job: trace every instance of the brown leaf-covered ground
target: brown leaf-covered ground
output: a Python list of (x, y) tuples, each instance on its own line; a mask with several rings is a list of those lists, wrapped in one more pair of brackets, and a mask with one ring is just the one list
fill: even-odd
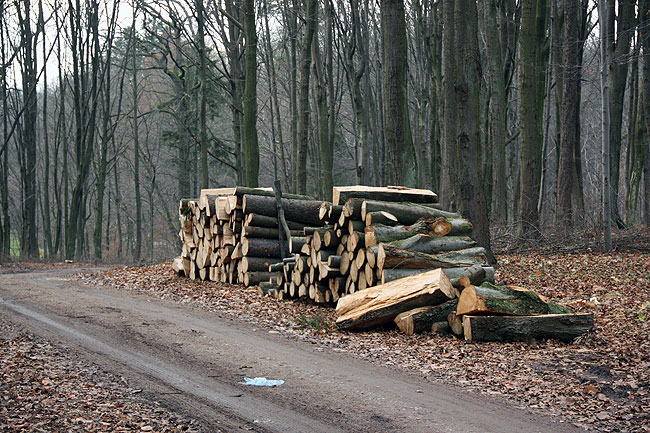
[(538, 412), (560, 417), (591, 430), (610, 432), (650, 432), (650, 273), (650, 257), (644, 253), (622, 252), (606, 255), (597, 253), (501, 255), (497, 279), (501, 283), (510, 283), (528, 287), (579, 312), (592, 312), (595, 316), (596, 330), (572, 344), (550, 341), (527, 343), (468, 343), (450, 336), (425, 335), (405, 336), (393, 330), (351, 333), (337, 331), (334, 325), (335, 315), (333, 309), (300, 301), (282, 301), (258, 296), (255, 289), (218, 283), (193, 281), (175, 276), (168, 264), (113, 270), (79, 276), (86, 282), (103, 284), (193, 305), (211, 311), (224, 311), (242, 320), (264, 325), (285, 335), (314, 342), (335, 351), (346, 351), (365, 359), (413, 372), (428, 380), (455, 383), (482, 393), (503, 395), (515, 405)]
[(140, 397), (139, 390), (131, 388), (122, 378), (105, 372), (93, 365), (78, 359), (71, 353), (37, 337), (26, 333), (0, 318), (0, 432), (167, 432), (198, 431), (200, 427), (192, 420), (186, 419), (157, 404)]

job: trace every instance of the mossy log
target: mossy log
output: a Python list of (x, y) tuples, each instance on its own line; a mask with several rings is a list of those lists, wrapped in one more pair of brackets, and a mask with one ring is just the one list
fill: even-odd
[(506, 286), (484, 283), (479, 286), (471, 286), (464, 288), (460, 296), (456, 313), (460, 315), (491, 314), (518, 315), (569, 314), (573, 312), (566, 307), (551, 302), (544, 297), (532, 291), (516, 286)]
[(472, 223), (463, 218), (441, 218), (443, 217), (435, 219), (434, 225), (433, 234), (440, 236), (444, 236), (449, 235), (456, 236), (471, 235), (473, 228)]
[(466, 315), (462, 317), (465, 341), (527, 341), (543, 339), (556, 339), (569, 342), (592, 329), (594, 322), (592, 314), (550, 314), (546, 315), (526, 316), (478, 316)]
[(455, 254), (456, 250), (446, 253), (430, 254), (398, 248), (389, 245), (381, 244), (370, 247), (378, 259), (381, 257), (377, 262), (377, 267), (382, 270), (386, 268), (404, 268), (421, 269), (438, 267), (443, 268), (460, 267), (469, 266), (477, 264), (482, 265), (487, 263), (485, 256), (481, 254), (482, 248), (476, 250), (477, 255)]
[(336, 310), (339, 316), (336, 322), (341, 329), (366, 329), (389, 323), (400, 313), (424, 306), (441, 304), (453, 298), (455, 294), (448, 278), (439, 268), (432, 271), (366, 289), (339, 299)]
[(398, 328), (407, 335), (411, 335), (415, 333), (421, 333), (430, 332), (433, 324), (440, 322), (446, 322), (449, 314), (455, 312), (458, 301), (455, 299), (436, 306), (428, 306), (415, 309), (399, 314), (394, 320)]
[(408, 238), (387, 243), (389, 246), (431, 254), (448, 251), (459, 250), (474, 247), (477, 243), (468, 236), (445, 236), (441, 237), (422, 234), (417, 234)]
[[(474, 265), (466, 267), (461, 267), (441, 268), (450, 280), (453, 286), (462, 289), (462, 285), (460, 281), (461, 277), (468, 277), (473, 284), (479, 284), (485, 281), (494, 282), (494, 268), (490, 267), (485, 267), (478, 265)], [(382, 282), (385, 283), (409, 276), (429, 271), (437, 267), (423, 269), (393, 268), (384, 268), (382, 274)]]
[(366, 236), (366, 243), (368, 247), (380, 243), (387, 243), (395, 241), (402, 240), (412, 237), (417, 234), (427, 234), (433, 232), (435, 225), (435, 220), (428, 218), (424, 218), (409, 226), (400, 225), (394, 226), (390, 226), (379, 224), (365, 227), (364, 231)]
[(365, 221), (366, 215), (371, 212), (385, 211), (390, 213), (395, 216), (400, 223), (405, 225), (409, 225), (414, 223), (421, 218), (437, 218), (441, 217), (450, 218), (461, 218), (460, 214), (441, 210), (435, 207), (412, 203), (400, 203), (366, 200), (362, 206), (362, 213), (361, 217)]

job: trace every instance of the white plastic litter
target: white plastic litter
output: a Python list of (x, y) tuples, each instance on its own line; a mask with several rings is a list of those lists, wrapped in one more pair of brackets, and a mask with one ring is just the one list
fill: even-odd
[(284, 384), (284, 380), (270, 380), (264, 377), (256, 377), (254, 378), (244, 377), (244, 382), (238, 382), (241, 384), (253, 386), (265, 386), (272, 387)]

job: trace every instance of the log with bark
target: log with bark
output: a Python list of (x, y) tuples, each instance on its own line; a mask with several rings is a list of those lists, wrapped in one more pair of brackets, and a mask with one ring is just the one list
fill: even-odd
[(274, 264), (281, 263), (283, 262), (277, 258), (266, 257), (262, 257), (244, 256), (240, 261), (240, 270), (243, 272), (264, 271), (268, 271), (269, 267)]
[(241, 238), (241, 252), (243, 256), (267, 257), (276, 258), (281, 258), (280, 245), (278, 239), (252, 238)]
[(384, 211), (379, 211), (377, 212), (370, 212), (366, 214), (364, 219), (366, 226), (381, 224), (390, 226), (397, 225), (399, 222), (397, 218), (392, 214), (388, 212)]
[(407, 335), (411, 335), (415, 333), (421, 333), (430, 332), (433, 324), (440, 322), (446, 322), (448, 315), (456, 310), (458, 301), (454, 299), (439, 305), (422, 307), (399, 314), (394, 320), (398, 328)]
[(460, 214), (441, 210), (436, 207), (413, 203), (405, 203), (387, 202), (371, 200), (365, 200), (362, 206), (362, 210), (361, 219), (365, 221), (366, 215), (371, 212), (376, 212), (385, 211), (394, 215), (401, 224), (409, 225), (414, 223), (421, 218), (437, 218), (441, 217), (448, 218), (462, 218)]
[(380, 244), (369, 248), (376, 256), (382, 258), (376, 262), (379, 269), (390, 268), (405, 268), (420, 269), (440, 267), (444, 268), (469, 266), (477, 264), (481, 265), (487, 264), (483, 248), (478, 248), (474, 249), (475, 255), (458, 254), (460, 251), (452, 251), (447, 253), (429, 254)]
[(466, 315), (462, 317), (465, 340), (481, 342), (494, 341), (527, 341), (543, 339), (557, 339), (562, 341), (569, 342), (589, 331), (594, 327), (593, 314), (546, 314), (531, 316), (480, 316)]
[[(260, 215), (258, 214), (250, 213), (245, 215), (244, 226), (255, 226), (260, 227), (279, 228), (279, 223), (277, 217), (273, 216)], [(287, 225), (290, 230), (303, 230), (306, 224), (293, 221), (286, 221)]]
[(427, 203), (438, 203), (438, 196), (430, 190), (408, 188), (399, 186), (375, 187), (359, 185), (354, 186), (337, 186), (333, 187), (333, 197), (332, 201), (334, 205), (344, 204), (349, 198), (358, 198), (398, 202)]
[(472, 223), (463, 218), (443, 218), (441, 217), (436, 219), (434, 223), (433, 234), (438, 236), (455, 235), (453, 236), (471, 235), (473, 228)]
[(408, 238), (387, 243), (390, 246), (420, 252), (431, 254), (448, 251), (452, 251), (470, 248), (475, 246), (476, 242), (468, 236), (447, 236), (441, 237), (422, 234), (417, 234)]
[[(468, 267), (464, 267), (442, 268), (454, 287), (463, 288), (459, 278), (466, 276), (469, 277), (473, 284), (479, 284), (486, 280), (490, 282), (494, 282), (494, 268), (490, 267), (485, 267), (478, 265), (473, 265)], [(396, 280), (423, 272), (430, 271), (436, 267), (425, 269), (391, 268), (382, 270), (382, 282), (384, 283)]]
[[(241, 231), (241, 235), (248, 238), (257, 238), (278, 239), (279, 233), (279, 229), (277, 228), (249, 226), (245, 226)], [(290, 230), (291, 237), (297, 237), (303, 234), (301, 230)]]
[(454, 298), (455, 294), (448, 277), (439, 269), (421, 274), (415, 275), (361, 291), (341, 298), (338, 302), (336, 311), (339, 316), (336, 323), (341, 329), (365, 329), (389, 323), (400, 313), (424, 306), (440, 304)]
[(551, 302), (544, 297), (532, 291), (516, 286), (507, 286), (484, 283), (479, 286), (469, 286), (463, 289), (458, 304), (456, 314), (461, 315), (492, 314), (515, 315), (569, 314), (573, 312), (566, 307)]
[[(318, 213), (323, 201), (290, 199), (284, 198), (281, 201), (285, 214), (286, 220), (294, 221), (317, 226), (323, 225), (319, 218)], [(276, 202), (274, 197), (270, 197), (250, 195), (243, 195), (243, 210), (245, 214), (252, 213), (275, 217), (277, 214)]]

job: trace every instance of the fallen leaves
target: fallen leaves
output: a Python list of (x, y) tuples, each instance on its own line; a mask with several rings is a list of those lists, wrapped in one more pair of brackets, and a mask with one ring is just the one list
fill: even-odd
[(595, 331), (585, 335), (572, 344), (550, 341), (529, 343), (491, 343), (471, 344), (452, 337), (433, 335), (405, 336), (393, 330), (340, 334), (333, 325), (335, 318), (333, 309), (298, 300), (282, 301), (258, 296), (255, 289), (218, 283), (197, 281), (176, 277), (168, 264), (137, 268), (128, 268), (79, 276), (88, 283), (108, 285), (200, 307), (208, 311), (246, 321), (288, 337), (309, 341), (337, 352), (346, 352), (372, 362), (410, 371), (428, 380), (457, 384), (488, 395), (501, 395), (514, 405), (602, 432), (645, 432), (650, 424), (650, 329), (650, 256), (635, 252), (609, 255), (581, 252), (574, 254), (532, 254), (499, 256), (501, 265), (496, 278), (499, 283), (523, 286), (579, 312), (593, 312), (596, 321)]

